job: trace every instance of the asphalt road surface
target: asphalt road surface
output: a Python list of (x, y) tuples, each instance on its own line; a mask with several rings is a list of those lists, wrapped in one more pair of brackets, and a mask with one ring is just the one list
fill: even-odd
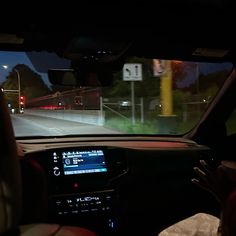
[(19, 114), (15, 114), (11, 116), (12, 122), (15, 134), (15, 136), (56, 136), (76, 134), (78, 135), (85, 134), (116, 134), (120, 132), (99, 126), (88, 124), (70, 121), (52, 118), (46, 117), (42, 117), (33, 115)]

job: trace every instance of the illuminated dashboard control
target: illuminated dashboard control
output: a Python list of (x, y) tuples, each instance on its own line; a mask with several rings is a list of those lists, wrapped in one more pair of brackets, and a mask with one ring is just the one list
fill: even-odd
[(55, 171), (53, 172), (55, 176), (60, 176), (61, 173), (59, 168), (55, 166), (53, 169)]
[(107, 172), (107, 167), (105, 161), (105, 156), (103, 150), (97, 149), (93, 149), (91, 150), (70, 151), (66, 152), (66, 151), (62, 153), (62, 159), (64, 175), (68, 175), (87, 174), (103, 172)]
[(53, 175), (56, 176), (63, 175), (61, 176), (84, 174), (92, 174), (105, 173), (108, 171), (105, 159), (105, 155), (104, 150), (100, 149), (86, 149), (76, 150), (77, 151), (71, 150), (71, 149), (67, 151), (66, 149), (63, 151), (57, 150), (57, 152), (52, 152), (52, 163)]
[(53, 205), (52, 207), (57, 215), (74, 214), (78, 213), (79, 214), (85, 213), (102, 212), (110, 212), (112, 207), (112, 199), (113, 191), (109, 191), (101, 192), (90, 194), (72, 195), (67, 197), (57, 197), (53, 199)]

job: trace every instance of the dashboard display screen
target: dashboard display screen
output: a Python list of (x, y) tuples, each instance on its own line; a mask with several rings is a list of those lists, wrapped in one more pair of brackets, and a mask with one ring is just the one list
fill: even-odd
[(63, 165), (64, 175), (83, 174), (90, 173), (94, 173), (107, 172), (107, 169), (103, 150), (82, 150), (78, 151), (66, 151), (62, 152), (62, 157)]

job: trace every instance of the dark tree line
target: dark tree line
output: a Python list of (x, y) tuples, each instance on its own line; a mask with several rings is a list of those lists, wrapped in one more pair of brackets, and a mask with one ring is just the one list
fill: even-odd
[[(25, 96), (26, 100), (30, 100), (31, 99), (49, 94), (51, 91), (48, 87), (44, 82), (41, 76), (37, 73), (24, 64), (17, 64), (12, 70), (6, 78), (6, 79), (2, 84), (3, 89), (6, 90), (18, 90), (18, 77), (17, 72), (19, 73), (20, 81), (20, 91), (21, 95)], [(17, 92), (9, 91), (10, 92), (5, 92), (5, 96), (7, 100), (13, 107), (17, 107), (18, 101), (18, 96)]]

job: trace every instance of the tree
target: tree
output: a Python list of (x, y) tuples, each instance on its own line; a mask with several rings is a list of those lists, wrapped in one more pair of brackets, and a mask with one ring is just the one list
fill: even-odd
[[(35, 72), (26, 65), (22, 64), (17, 64), (12, 70), (9, 74), (6, 79), (2, 84), (3, 89), (6, 90), (18, 90), (18, 79), (16, 71), (16, 69), (19, 73), (20, 78), (21, 94), (25, 96), (26, 98), (26, 102), (34, 98), (46, 95), (50, 93), (51, 91), (44, 82), (41, 76)], [(17, 107), (18, 101), (18, 94), (16, 93), (6, 93), (6, 98), (8, 102), (12, 104), (12, 106)]]

